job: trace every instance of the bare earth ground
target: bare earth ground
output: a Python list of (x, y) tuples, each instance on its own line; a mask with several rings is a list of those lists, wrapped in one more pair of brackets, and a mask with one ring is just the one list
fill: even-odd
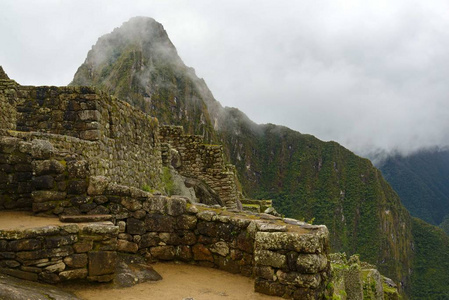
[(114, 299), (121, 300), (159, 299), (174, 300), (181, 300), (185, 298), (192, 298), (196, 300), (248, 300), (281, 299), (281, 298), (268, 296), (254, 292), (254, 280), (240, 275), (232, 274), (220, 270), (191, 265), (186, 264), (166, 263), (153, 264), (154, 269), (163, 277), (163, 280), (155, 282), (146, 282), (129, 288), (117, 289), (108, 288), (107, 285), (99, 286), (90, 285), (88, 286), (79, 284), (66, 286), (69, 291), (73, 292), (82, 299), (89, 300), (110, 300)]
[(33, 216), (32, 212), (24, 211), (0, 211), (0, 230), (21, 229), (31, 228), (36, 227), (41, 227), (49, 225), (62, 225), (58, 218), (44, 217)]

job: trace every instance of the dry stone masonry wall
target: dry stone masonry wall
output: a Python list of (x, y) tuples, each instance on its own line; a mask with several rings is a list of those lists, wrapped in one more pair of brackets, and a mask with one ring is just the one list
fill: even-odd
[[(219, 197), (223, 205), (229, 208), (236, 208), (239, 197), (236, 175), (234, 166), (225, 164), (223, 154), (223, 147), (220, 145), (205, 145), (201, 136), (185, 135), (181, 126), (161, 126), (159, 133), (161, 142), (168, 145), (162, 152), (163, 163), (166, 165), (170, 164), (177, 169), (180, 174), (186, 177), (196, 178), (205, 182)], [(179, 155), (179, 159), (175, 158), (174, 155)], [(170, 149), (175, 148), (175, 154)]]
[(52, 283), (63, 281), (79, 279), (86, 279), (90, 281), (106, 282), (112, 279), (115, 272), (115, 268), (118, 228), (109, 222), (90, 224), (83, 224), (51, 225), (43, 227), (18, 230), (0, 230), (0, 272), (22, 279)]
[[(160, 147), (158, 137), (158, 124), (157, 120), (146, 115), (123, 102), (112, 98), (103, 93), (87, 87), (41, 87), (21, 86), (10, 80), (0, 80), (0, 106), (2, 110), (0, 121), (0, 129), (13, 130), (25, 132), (43, 133), (40, 137), (56, 143), (55, 148), (81, 156), (89, 162), (91, 175), (103, 175), (118, 183), (139, 187), (146, 185), (160, 187), (161, 162)], [(68, 138), (64, 140), (54, 136), (63, 136)]]

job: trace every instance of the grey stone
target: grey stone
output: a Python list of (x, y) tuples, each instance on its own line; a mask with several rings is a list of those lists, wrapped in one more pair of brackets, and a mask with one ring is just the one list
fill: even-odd
[(209, 247), (209, 249), (211, 252), (216, 253), (222, 256), (227, 256), (229, 253), (229, 248), (226, 242), (221, 241), (219, 242), (218, 242)]

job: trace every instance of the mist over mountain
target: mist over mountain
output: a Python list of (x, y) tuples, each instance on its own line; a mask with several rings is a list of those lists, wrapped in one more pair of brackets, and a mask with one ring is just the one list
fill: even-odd
[[(76, 73), (71, 85), (93, 85), (127, 101), (159, 119), (161, 123), (183, 125), (188, 133), (201, 135), (212, 143), (222, 143), (228, 160), (236, 166), (243, 193), (248, 196), (258, 198), (271, 198), (278, 209), (287, 216), (327, 225), (331, 233), (331, 243), (333, 251), (344, 251), (349, 254), (358, 253), (362, 259), (377, 265), (381, 271), (401, 283), (401, 288), (411, 295), (422, 289), (425, 296), (429, 295), (428, 280), (434, 280), (437, 286), (430, 289), (435, 295), (447, 295), (448, 291), (444, 282), (449, 276), (448, 272), (444, 270), (444, 263), (438, 264), (437, 277), (426, 271), (429, 257), (433, 262), (439, 262), (444, 256), (429, 255), (424, 248), (415, 248), (417, 244), (426, 245), (428, 236), (435, 236), (435, 247), (445, 253), (444, 246), (446, 242), (432, 226), (424, 228), (428, 234), (412, 236), (412, 233), (424, 230), (422, 223), (413, 221), (397, 195), (370, 161), (357, 156), (335, 142), (323, 142), (311, 135), (303, 134), (285, 127), (271, 124), (257, 125), (238, 109), (223, 107), (215, 99), (204, 81), (197, 77), (194, 70), (184, 65), (161, 24), (149, 18), (138, 17), (132, 19), (110, 33), (100, 38)], [(414, 270), (415, 262), (419, 262), (420, 272)]]
[(116, 26), (117, 21), (141, 14), (154, 16), (164, 24), (187, 65), (194, 66), (199, 76), (206, 78), (209, 87), (224, 106), (237, 107), (257, 123), (274, 123), (314, 135), (323, 140), (334, 140), (366, 158), (375, 150), (390, 153), (410, 154), (427, 148), (448, 146), (448, 101), (449, 89), (446, 83), (449, 73), (449, 33), (446, 29), (449, 25), (448, 2), (443, 0), (423, 1), (414, 0), (380, 1), (308, 1), (258, 2), (243, 0), (220, 1), (212, 5), (206, 0), (179, 1), (110, 1), (102, 0), (86, 2), (72, 1), (25, 1), (3, 0), (0, 7), (5, 17), (0, 20), (0, 30), (4, 47), (0, 48), (0, 60), (10, 75), (22, 84), (67, 84), (85, 57), (85, 53), (101, 34)]
[(385, 178), (392, 186), (401, 198), (402, 202), (412, 215), (432, 224), (439, 225), (449, 216), (449, 150), (434, 150), (422, 151), (405, 157), (399, 155), (391, 156), (385, 159), (379, 166)]

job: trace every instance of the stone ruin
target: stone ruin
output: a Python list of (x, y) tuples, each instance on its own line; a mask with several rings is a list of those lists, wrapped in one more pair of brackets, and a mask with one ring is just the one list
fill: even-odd
[[(42, 87), (22, 86), (10, 80), (0, 67), (0, 210), (25, 210), (56, 217), (73, 223), (21, 230), (0, 228), (0, 272), (24, 279), (52, 283), (69, 280), (110, 281), (114, 278), (117, 256), (123, 253), (139, 255), (149, 261), (179, 261), (217, 268), (255, 278), (255, 290), (261, 293), (295, 299), (318, 299), (323, 297), (330, 274), (329, 251), (329, 233), (325, 226), (310, 225), (300, 221), (263, 214), (245, 213), (237, 209), (239, 200), (234, 167), (225, 164), (221, 146), (204, 145), (200, 137), (184, 135), (180, 127), (159, 127), (157, 119), (148, 116), (121, 101), (89, 87)], [(163, 188), (161, 177), (164, 166), (170, 166), (190, 181), (196, 192), (200, 191), (222, 206), (209, 206), (178, 196), (167, 197), (156, 191)], [(153, 193), (142, 190), (145, 185), (155, 189)], [(73, 221), (93, 221), (79, 225)]]

